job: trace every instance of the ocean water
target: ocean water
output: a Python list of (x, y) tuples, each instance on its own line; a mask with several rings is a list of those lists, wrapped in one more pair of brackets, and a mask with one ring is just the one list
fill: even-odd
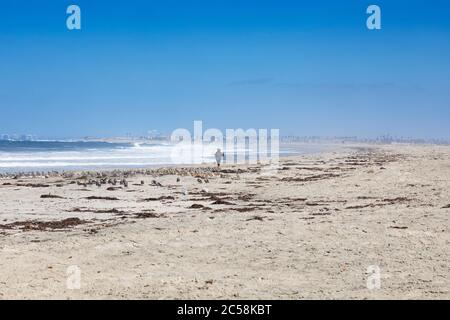
[[(194, 156), (184, 148), (168, 143), (155, 144), (137, 143), (119, 143), (72, 141), (0, 141), (0, 173), (5, 173), (39, 171), (97, 170), (108, 169), (136, 168), (199, 163), (214, 163), (214, 154), (217, 148), (213, 146), (204, 146), (201, 152), (196, 152)], [(309, 149), (304, 147), (286, 146), (280, 146), (280, 155), (299, 154), (318, 152), (317, 148)], [(256, 154), (256, 150), (234, 150), (235, 154), (245, 155)], [(227, 162), (230, 162), (232, 151), (224, 150)]]

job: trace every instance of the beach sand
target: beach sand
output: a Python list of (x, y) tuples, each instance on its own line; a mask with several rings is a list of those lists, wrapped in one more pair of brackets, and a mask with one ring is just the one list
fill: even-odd
[[(129, 171), (88, 175), (81, 173), (30, 178), (0, 179), (0, 299), (29, 298), (48, 299), (298, 299), (380, 299), (450, 299), (450, 146), (371, 145), (349, 147), (345, 150), (313, 155), (282, 158), (278, 173), (269, 175), (264, 165), (225, 165), (219, 171), (210, 166)], [(125, 178), (128, 185), (89, 184), (89, 180)], [(73, 270), (80, 270), (81, 288), (67, 286), (73, 277)], [(370, 273), (379, 269), (379, 283), (376, 275)]]

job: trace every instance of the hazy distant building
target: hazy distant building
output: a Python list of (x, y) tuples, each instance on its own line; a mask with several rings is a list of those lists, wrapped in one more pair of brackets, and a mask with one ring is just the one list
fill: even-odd
[(16, 134), (1, 134), (0, 136), (0, 140), (5, 141), (33, 141), (37, 140), (37, 137), (35, 135), (25, 134), (18, 135)]

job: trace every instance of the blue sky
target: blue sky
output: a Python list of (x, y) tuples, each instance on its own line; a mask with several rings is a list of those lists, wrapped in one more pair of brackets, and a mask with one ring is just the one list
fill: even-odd
[[(169, 133), (178, 126), (191, 129), (194, 120), (203, 120), (205, 128), (281, 128), (281, 134), (314, 135), (354, 135), (371, 137), (387, 133), (399, 136), (450, 138), (450, 3), (444, 0), (426, 1), (335, 1), (231, 0), (165, 1), (1, 0), (0, 8), (0, 133), (24, 133), (56, 138), (69, 137), (122, 135), (126, 133), (143, 134), (152, 128)], [(372, 32), (366, 28), (366, 7), (371, 4), (380, 5), (382, 12), (382, 30)], [(82, 31), (69, 31), (66, 27), (66, 7), (71, 4), (79, 5), (82, 12)]]

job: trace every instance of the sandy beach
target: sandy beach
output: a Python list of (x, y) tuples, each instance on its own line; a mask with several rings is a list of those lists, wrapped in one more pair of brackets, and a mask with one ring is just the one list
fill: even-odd
[[(357, 145), (335, 152), (282, 158), (276, 175), (266, 175), (264, 164), (226, 165), (219, 170), (211, 166), (151, 169), (90, 173), (77, 172), (43, 177), (0, 178), (0, 299), (225, 299), (450, 299), (450, 147), (426, 145)], [(73, 268), (80, 270), (81, 288), (69, 288), (67, 284)], [(379, 287), (367, 286), (373, 268), (380, 270)]]

